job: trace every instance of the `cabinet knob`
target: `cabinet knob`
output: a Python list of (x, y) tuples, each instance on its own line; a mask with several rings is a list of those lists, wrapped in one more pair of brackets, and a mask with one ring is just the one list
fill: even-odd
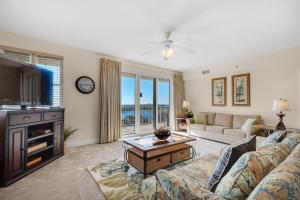
[(156, 159), (158, 163), (159, 162), (161, 161), (161, 158), (158, 158)]
[(19, 149), (22, 151), (25, 151), (25, 149), (23, 148)]

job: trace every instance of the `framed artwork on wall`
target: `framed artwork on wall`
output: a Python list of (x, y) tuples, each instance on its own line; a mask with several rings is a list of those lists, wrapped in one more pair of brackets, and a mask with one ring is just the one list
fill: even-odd
[(212, 79), (212, 106), (226, 106), (227, 104), (227, 78), (225, 77), (222, 77), (218, 78)]
[(250, 73), (245, 73), (247, 74), (241, 74), (232, 76), (232, 106), (250, 106)]

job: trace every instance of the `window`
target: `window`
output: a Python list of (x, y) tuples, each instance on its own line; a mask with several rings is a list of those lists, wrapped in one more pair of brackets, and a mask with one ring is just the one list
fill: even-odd
[(62, 82), (63, 66), (63, 58), (59, 56), (48, 55), (43, 53), (34, 52), (25, 50), (16, 49), (8, 47), (4, 47), (0, 46), (0, 53), (12, 59), (22, 62), (33, 64), (45, 69), (49, 70), (53, 72), (53, 106), (61, 106), (62, 104), (62, 94), (63, 86)]
[(121, 132), (123, 135), (132, 134), (140, 134), (153, 132), (154, 128), (166, 127), (170, 127), (170, 80), (166, 79), (161, 79), (153, 77), (141, 76), (140, 75), (123, 73), (122, 77), (121, 86), (121, 111), (122, 127)]

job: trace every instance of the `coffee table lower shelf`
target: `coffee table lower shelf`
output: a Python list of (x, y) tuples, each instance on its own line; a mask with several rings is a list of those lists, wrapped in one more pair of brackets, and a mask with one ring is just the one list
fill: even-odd
[(179, 144), (149, 151), (143, 151), (137, 148), (132, 147), (126, 150), (125, 155), (125, 160), (132, 166), (144, 174), (144, 177), (158, 170), (178, 163), (192, 158), (195, 154), (194, 148), (191, 145), (183, 143), (185, 144)]

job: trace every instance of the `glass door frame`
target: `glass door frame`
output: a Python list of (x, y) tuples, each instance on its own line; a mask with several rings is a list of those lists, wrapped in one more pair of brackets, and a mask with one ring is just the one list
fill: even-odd
[[(158, 96), (158, 83), (159, 81), (164, 82), (168, 82), (169, 84), (169, 99), (168, 103), (169, 107), (168, 125), (170, 125), (167, 127), (171, 128), (170, 127), (171, 118), (170, 120), (171, 114), (171, 81), (170, 79), (162, 78), (157, 78), (155, 79), (156, 87), (156, 91), (155, 89), (156, 96), (157, 98)], [(158, 125), (158, 101), (156, 97), (156, 109), (155, 108), (156, 112), (156, 128)]]
[[(120, 111), (121, 119), (121, 135), (127, 135), (136, 134), (137, 130), (136, 127), (137, 129), (137, 113), (140, 113), (137, 110), (137, 105), (136, 107), (137, 99), (137, 94), (136, 96), (137, 90), (137, 78), (135, 74), (131, 73), (122, 72), (121, 77), (122, 80), (122, 78), (123, 77), (127, 77), (134, 78), (135, 81), (134, 85), (135, 83), (134, 99), (134, 103), (135, 113), (134, 111), (135, 117), (134, 128), (134, 132), (123, 133), (122, 130), (122, 101), (120, 101), (121, 105), (121, 113)], [(122, 98), (122, 93), (121, 95), (121, 100)], [(122, 88), (122, 86), (121, 84), (121, 88)], [(122, 85), (122, 82), (121, 80), (121, 82)]]
[[(136, 117), (140, 117), (140, 105), (141, 106), (140, 101), (141, 87), (140, 89), (142, 79), (147, 80), (152, 80), (153, 82), (153, 115), (152, 113), (153, 119), (153, 131), (156, 127), (156, 112), (157, 114), (156, 107), (156, 78), (151, 77), (147, 76), (138, 76), (136, 84), (138, 85), (137, 96), (138, 101), (136, 107), (138, 107), (138, 116)], [(141, 129), (140, 118), (138, 120), (139, 124), (137, 125), (139, 125), (136, 130), (138, 130), (138, 134), (139, 133), (144, 134), (142, 133), (141, 133)]]
[[(134, 128), (135, 132), (133, 134), (135, 135), (144, 134), (140, 132), (141, 123), (140, 125), (140, 80), (143, 79), (153, 80), (153, 126), (154, 130), (157, 127), (158, 123), (158, 107), (157, 100), (158, 90), (158, 86), (157, 82), (161, 80), (162, 81), (170, 82), (169, 83), (169, 120), (169, 127), (171, 123), (171, 86), (172, 80), (167, 78), (163, 78), (145, 75), (141, 75), (133, 73), (122, 72), (121, 76), (123, 77), (124, 76), (131, 77), (135, 78), (135, 94), (134, 98), (135, 104), (135, 124)], [(122, 104), (121, 102), (121, 106), (122, 108)], [(124, 133), (120, 133), (123, 134), (124, 136)]]

